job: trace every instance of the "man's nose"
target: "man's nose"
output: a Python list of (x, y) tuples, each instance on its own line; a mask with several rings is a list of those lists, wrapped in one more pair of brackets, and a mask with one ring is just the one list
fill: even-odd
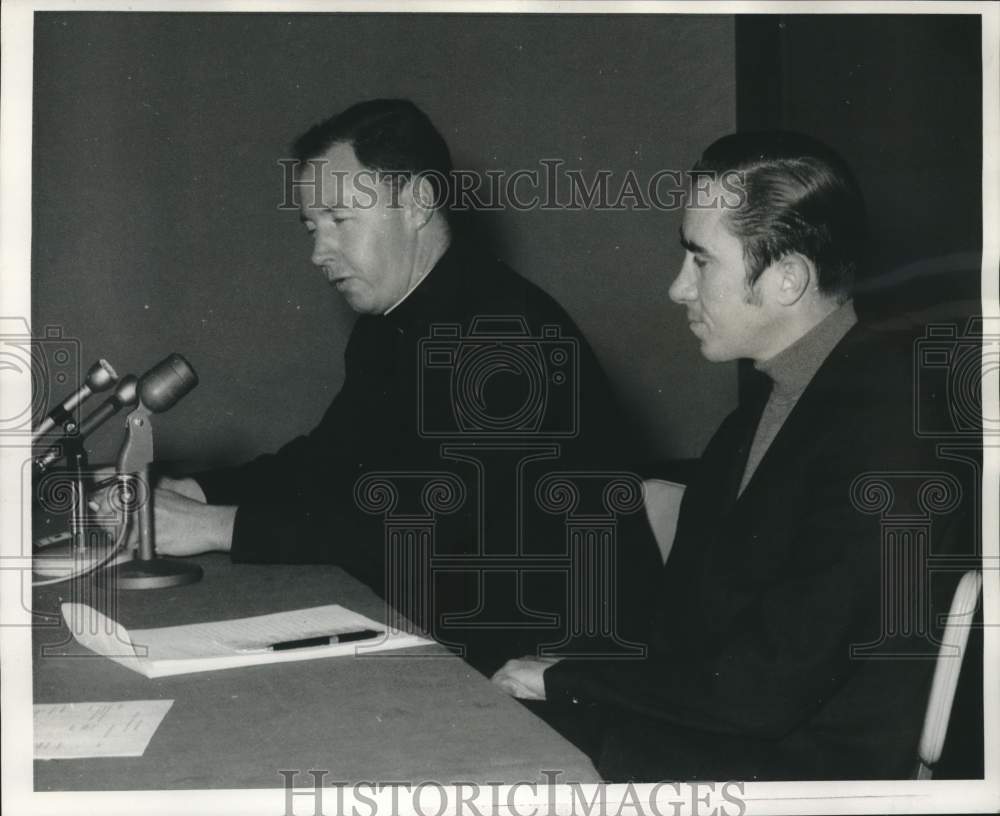
[(335, 237), (329, 234), (324, 230), (317, 229), (313, 234), (313, 238), (314, 244), (311, 256), (311, 262), (315, 265), (321, 267), (333, 260), (337, 249)]
[(668, 293), (671, 300), (675, 303), (680, 304), (690, 302), (696, 299), (697, 295), (697, 289), (695, 277), (692, 267), (692, 263), (686, 259), (671, 286)]

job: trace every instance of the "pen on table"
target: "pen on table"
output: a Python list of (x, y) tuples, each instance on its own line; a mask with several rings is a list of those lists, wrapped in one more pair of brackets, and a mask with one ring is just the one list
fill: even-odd
[(347, 643), (377, 638), (384, 633), (379, 631), (368, 629), (354, 631), (334, 633), (287, 641), (283, 641), (246, 648), (238, 649), (242, 652), (280, 651), (334, 644)]

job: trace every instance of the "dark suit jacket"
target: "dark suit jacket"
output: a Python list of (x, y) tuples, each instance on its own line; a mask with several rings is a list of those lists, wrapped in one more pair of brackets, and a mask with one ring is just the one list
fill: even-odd
[[(913, 770), (933, 664), (932, 658), (904, 659), (930, 638), (900, 633), (875, 649), (879, 659), (852, 658), (850, 646), (880, 641), (884, 626), (906, 629), (888, 607), (908, 601), (899, 594), (911, 584), (886, 563), (882, 531), (916, 529), (920, 517), (934, 520), (929, 547), (940, 553), (958, 520), (958, 508), (935, 514), (919, 485), (934, 473), (953, 470), (952, 463), (935, 457), (932, 444), (915, 436), (914, 347), (856, 325), (828, 357), (786, 420), (743, 493), (737, 496), (752, 437), (767, 397), (769, 382), (726, 419), (704, 452), (698, 475), (684, 495), (674, 547), (662, 575), (653, 622), (651, 659), (638, 663), (586, 663), (567, 660), (544, 673), (548, 700), (558, 703), (600, 703), (606, 726), (597, 766), (609, 780), (902, 778)], [(920, 611), (927, 612), (931, 595), (939, 606), (954, 584), (948, 575), (935, 575)], [(882, 488), (854, 483), (865, 474), (885, 474), (892, 497)], [(924, 391), (920, 410), (938, 410), (945, 396)], [(926, 578), (927, 564), (912, 558), (907, 568)], [(922, 545), (897, 539), (911, 555)], [(956, 486), (945, 478), (946, 492)]]
[[(453, 245), (419, 286), (387, 316), (360, 316), (345, 349), (345, 382), (315, 431), (247, 464), (197, 475), (210, 503), (238, 505), (232, 549), (234, 562), (338, 563), (382, 592), (394, 567), (385, 560), (386, 524), (424, 521), (433, 526), (435, 558), (482, 555), (514, 558), (510, 573), (477, 574), (475, 563), (458, 561), (456, 571), (435, 573), (429, 618), (416, 621), (444, 640), (465, 646), (467, 655), (485, 672), (495, 668), (506, 658), (532, 651), (537, 643), (559, 641), (558, 630), (538, 616), (554, 612), (566, 628), (566, 576), (543, 570), (520, 569), (515, 542), (522, 537), (520, 554), (544, 557), (566, 551), (565, 518), (539, 510), (533, 490), (539, 479), (554, 471), (615, 471), (634, 459), (634, 447), (607, 380), (588, 344), (566, 312), (541, 289), (467, 245)], [(622, 601), (641, 599), (639, 587), (653, 575), (657, 549), (640, 510), (618, 523), (631, 526), (629, 557), (620, 554), (618, 580), (634, 589)], [(488, 581), (487, 609), (478, 614), (479, 622), (506, 622), (497, 629), (455, 625), (442, 629), (442, 615), (473, 611), (485, 596), (479, 581)], [(395, 506), (378, 513), (379, 489), (358, 481), (373, 472), (385, 473), (398, 494)], [(428, 474), (445, 472), (456, 475), (466, 495), (455, 507), (447, 506), (454, 483), (445, 483), (434, 496), (424, 490)], [(413, 593), (427, 591), (420, 571), (411, 576)]]

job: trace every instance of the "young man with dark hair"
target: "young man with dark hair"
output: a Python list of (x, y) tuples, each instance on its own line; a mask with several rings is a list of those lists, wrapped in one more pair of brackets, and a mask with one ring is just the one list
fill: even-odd
[[(494, 676), (495, 683), (521, 699), (545, 700), (602, 723), (601, 744), (591, 750), (608, 781), (682, 779), (860, 779), (908, 777), (914, 766), (936, 649), (934, 624), (951, 582), (928, 574), (928, 548), (938, 554), (954, 543), (964, 495), (949, 463), (915, 433), (914, 345), (857, 323), (850, 288), (865, 265), (866, 230), (862, 197), (843, 160), (812, 139), (787, 132), (729, 135), (709, 147), (695, 169), (720, 174), (710, 186), (722, 202), (722, 173), (738, 178), (743, 193), (733, 207), (687, 207), (681, 232), (685, 257), (669, 296), (686, 309), (689, 325), (708, 361), (751, 359), (759, 375), (751, 394), (723, 423), (703, 453), (697, 475), (684, 494), (674, 545), (661, 577), (651, 623), (650, 656), (641, 662), (513, 659)], [(943, 410), (945, 394), (923, 393), (922, 411)], [(905, 520), (928, 519), (926, 531), (905, 537)], [(917, 604), (903, 626), (891, 615), (901, 603)], [(928, 502), (932, 488), (949, 495), (949, 501)]]

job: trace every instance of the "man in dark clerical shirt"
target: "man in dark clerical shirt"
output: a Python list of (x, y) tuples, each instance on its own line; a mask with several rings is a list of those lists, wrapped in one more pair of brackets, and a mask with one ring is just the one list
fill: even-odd
[(757, 377), (747, 397), (720, 427), (705, 451), (680, 508), (676, 536), (656, 593), (648, 658), (641, 661), (513, 659), (494, 676), (495, 682), (517, 697), (570, 708), (570, 717), (599, 719), (601, 739), (591, 750), (604, 777), (612, 781), (686, 779), (802, 779), (905, 778), (913, 771), (937, 645), (934, 625), (953, 584), (947, 573), (930, 574), (929, 558), (959, 543), (963, 501), (974, 497), (954, 473), (956, 465), (915, 432), (914, 417), (944, 408), (945, 394), (916, 387), (915, 344), (858, 322), (851, 297), (865, 265), (866, 217), (860, 190), (845, 163), (828, 148), (805, 136), (780, 132), (726, 136), (709, 147), (694, 170), (709, 176), (712, 206), (692, 201), (685, 211), (680, 239), (686, 254), (669, 296), (686, 309), (690, 328), (708, 361), (752, 359)]
[[(641, 485), (621, 467), (635, 455), (607, 380), (588, 344), (566, 312), (548, 295), (463, 237), (450, 223), (448, 200), (451, 165), (448, 146), (423, 112), (406, 100), (374, 100), (357, 104), (306, 132), (295, 144), (296, 183), (301, 219), (313, 243), (312, 262), (360, 316), (346, 345), (344, 385), (314, 431), (248, 463), (179, 479), (161, 478), (154, 498), (158, 551), (177, 556), (224, 550), (239, 562), (337, 563), (385, 594), (390, 604), (486, 671), (524, 650), (587, 641), (589, 649), (635, 649), (636, 632), (629, 627), (658, 553), (641, 511)], [(577, 510), (601, 518), (602, 542), (569, 541), (567, 517)], [(575, 506), (561, 503), (568, 491), (579, 491)], [(618, 551), (617, 541), (628, 539), (630, 552)], [(577, 590), (599, 584), (597, 594)], [(588, 628), (587, 620), (611, 620)]]

